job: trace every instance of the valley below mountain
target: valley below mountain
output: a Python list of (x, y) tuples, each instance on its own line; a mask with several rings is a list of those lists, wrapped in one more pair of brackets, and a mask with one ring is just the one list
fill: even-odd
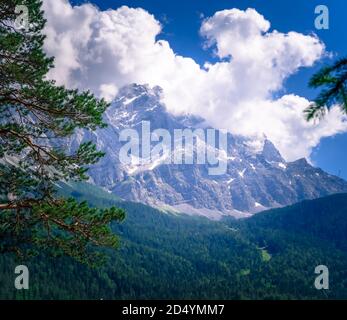
[[(124, 223), (113, 225), (113, 231), (121, 236), (121, 248), (116, 251), (107, 251), (108, 261), (101, 269), (91, 269), (66, 257), (54, 258), (44, 255), (20, 262), (27, 265), (30, 271), (30, 290), (17, 291), (12, 282), (14, 266), (19, 263), (10, 254), (0, 255), (0, 269), (1, 299), (181, 299), (347, 299), (347, 224), (346, 220), (347, 204), (347, 194), (338, 194), (319, 199), (301, 202), (292, 206), (266, 211), (249, 218), (237, 219), (226, 217), (219, 221), (212, 221), (203, 217), (193, 217), (182, 214), (178, 215), (163, 212), (141, 204), (122, 201), (111, 194), (88, 184), (73, 184), (62, 186), (60, 193), (99, 207), (108, 207), (114, 205), (127, 209), (127, 217)], [(314, 271), (317, 265), (327, 265), (330, 273), (330, 290), (317, 290), (314, 285), (316, 275)]]

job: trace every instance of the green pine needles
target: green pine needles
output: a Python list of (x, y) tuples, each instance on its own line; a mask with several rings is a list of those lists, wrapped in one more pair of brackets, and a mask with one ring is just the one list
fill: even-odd
[(85, 180), (88, 165), (96, 163), (103, 155), (91, 142), (83, 143), (75, 153), (66, 152), (59, 141), (70, 136), (76, 128), (94, 129), (105, 126), (102, 120), (102, 116), (108, 105), (103, 99), (97, 99), (89, 92), (80, 92), (76, 90), (69, 90), (44, 77), (53, 66), (53, 59), (46, 56), (43, 50), (44, 35), (41, 33), (45, 23), (41, 9), (41, 0), (26, 0), (30, 22), (28, 28), (17, 29), (15, 23), (18, 16), (15, 7), (24, 3), (20, 0), (1, 0), (0, 5), (0, 251), (13, 251), (20, 255), (38, 252), (44, 250), (56, 255), (69, 255), (80, 261), (92, 264), (99, 261), (100, 247), (117, 247), (118, 239), (111, 231), (110, 225), (111, 221), (122, 221), (125, 215), (124, 211), (116, 208), (104, 209), (89, 208), (86, 203), (79, 203), (72, 199), (59, 198), (56, 193), (56, 183), (60, 181)]
[(347, 114), (347, 57), (339, 60), (332, 65), (322, 69), (311, 78), (309, 85), (312, 88), (322, 88), (321, 92), (315, 100), (305, 111), (306, 119), (309, 120), (322, 118), (331, 107), (335, 105), (339, 105), (343, 113)]

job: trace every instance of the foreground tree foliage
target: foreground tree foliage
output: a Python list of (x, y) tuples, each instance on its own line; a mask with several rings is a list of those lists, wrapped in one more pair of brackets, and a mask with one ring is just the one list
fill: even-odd
[(88, 207), (86, 203), (79, 203), (72, 199), (67, 200), (56, 196), (56, 182), (61, 181), (86, 179), (87, 166), (96, 162), (104, 155), (91, 143), (84, 143), (73, 153), (66, 152), (63, 141), (71, 135), (76, 128), (84, 128), (93, 130), (98, 127), (103, 127), (102, 115), (108, 105), (104, 100), (98, 100), (89, 92), (80, 92), (55, 85), (54, 81), (49, 81), (44, 77), (53, 65), (53, 58), (48, 58), (43, 51), (44, 37), (42, 33), (45, 23), (41, 9), (41, 0), (25, 0), (29, 15), (29, 26), (25, 29), (17, 29), (15, 22), (18, 17), (16, 6), (23, 4), (21, 0), (1, 0), (0, 5), (0, 251), (13, 251), (20, 255), (28, 253), (35, 253), (34, 248), (46, 249), (57, 255), (69, 255), (83, 262), (92, 263), (98, 260), (98, 251), (95, 247), (117, 247), (118, 240), (108, 226), (111, 221), (124, 219), (124, 210), (113, 208), (100, 210)]
[(321, 70), (312, 77), (309, 84), (310, 88), (322, 88), (321, 92), (315, 100), (305, 111), (307, 120), (311, 120), (317, 118), (322, 118), (333, 105), (339, 105), (344, 113), (347, 114), (347, 57), (336, 62), (331, 66), (326, 67)]

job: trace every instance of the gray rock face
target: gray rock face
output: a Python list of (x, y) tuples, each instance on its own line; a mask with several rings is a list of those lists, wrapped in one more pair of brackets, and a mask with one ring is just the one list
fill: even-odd
[(119, 94), (105, 114), (107, 128), (94, 132), (78, 131), (75, 136), (69, 143), (68, 148), (74, 149), (81, 142), (88, 140), (94, 141), (99, 149), (106, 152), (106, 156), (89, 170), (89, 174), (92, 182), (127, 200), (145, 203), (154, 206), (171, 209), (187, 213), (205, 215), (211, 218), (217, 218), (223, 215), (245, 216), (265, 209), (289, 205), (304, 199), (311, 199), (339, 192), (347, 192), (347, 182), (311, 166), (304, 158), (288, 164), (272, 143), (264, 137), (255, 150), (253, 141), (243, 137), (228, 134), (227, 170), (225, 174), (214, 176), (208, 174), (209, 164), (165, 164), (162, 158), (144, 165), (123, 165), (119, 159), (119, 150), (124, 143), (118, 142), (121, 130), (131, 128), (141, 132), (142, 121), (150, 121), (151, 131), (160, 128), (166, 129), (172, 134), (175, 129), (194, 128), (201, 128), (206, 131), (207, 127), (203, 119), (190, 116), (174, 116), (166, 111), (160, 100), (161, 90), (158, 86), (152, 89), (146, 86), (132, 85), (122, 89)]

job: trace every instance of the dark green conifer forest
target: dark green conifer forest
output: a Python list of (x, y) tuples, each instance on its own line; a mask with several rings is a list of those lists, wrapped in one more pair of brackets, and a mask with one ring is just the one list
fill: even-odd
[[(347, 208), (347, 194), (342, 194), (316, 200), (302, 202), (293, 206), (262, 213), (252, 218), (243, 220), (225, 219), (221, 221), (212, 221), (202, 218), (168, 214), (140, 204), (122, 202), (113, 196), (87, 184), (63, 187), (65, 193), (73, 196), (80, 201), (88, 199), (90, 205), (101, 207), (118, 206), (127, 210), (127, 218), (122, 224), (113, 224), (113, 229), (121, 238), (120, 250), (115, 251), (109, 250), (105, 252), (110, 258), (103, 267), (94, 269), (66, 257), (57, 259), (41, 256), (27, 261), (17, 260), (11, 255), (2, 255), (0, 259), (0, 298), (7, 299), (204, 299), (347, 299), (347, 250), (346, 246), (347, 226), (345, 215)], [(31, 273), (30, 290), (17, 291), (13, 285), (14, 275), (13, 270), (18, 263), (27, 264)], [(314, 268), (321, 264), (328, 266), (330, 273), (330, 290), (317, 290), (314, 286), (315, 277)]]

